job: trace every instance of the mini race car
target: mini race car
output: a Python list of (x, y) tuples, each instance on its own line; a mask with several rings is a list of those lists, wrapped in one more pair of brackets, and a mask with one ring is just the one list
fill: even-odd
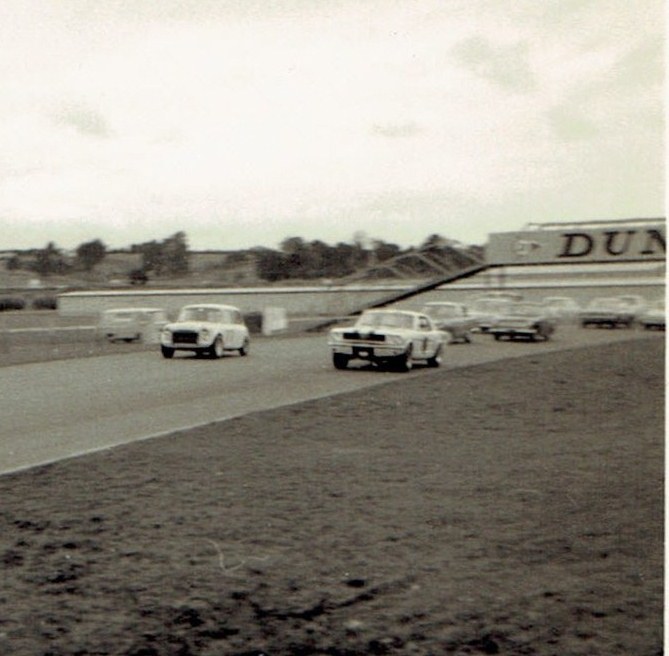
[(227, 352), (235, 351), (244, 356), (248, 354), (250, 346), (249, 331), (243, 320), (240, 310), (233, 306), (217, 304), (187, 305), (181, 309), (176, 322), (166, 324), (161, 333), (161, 351), (164, 358), (172, 358), (176, 351), (189, 351), (201, 356), (203, 355), (213, 358), (221, 358)]

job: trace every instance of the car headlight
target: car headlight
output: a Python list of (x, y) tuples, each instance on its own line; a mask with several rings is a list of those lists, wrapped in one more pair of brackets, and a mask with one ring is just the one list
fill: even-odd
[(210, 331), (207, 329), (202, 329), (200, 332), (200, 336), (202, 340), (206, 341), (210, 339)]
[(161, 333), (164, 337), (169, 338), (171, 337), (171, 330), (165, 327), (161, 331)]
[(386, 338), (386, 342), (392, 345), (400, 345), (404, 343), (404, 341), (402, 337), (398, 335), (387, 335)]

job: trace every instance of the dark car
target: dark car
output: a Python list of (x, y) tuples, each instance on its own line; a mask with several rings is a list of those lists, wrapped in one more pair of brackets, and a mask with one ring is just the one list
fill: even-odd
[(470, 315), (466, 306), (460, 303), (450, 302), (429, 302), (424, 305), (421, 311), (426, 314), (431, 318), (438, 329), (444, 331), (448, 336), (449, 343), (461, 341), (467, 343), (471, 341), (470, 335), (473, 328), (477, 327), (477, 323), (474, 317)]
[(591, 300), (587, 307), (579, 313), (579, 320), (582, 327), (588, 327), (592, 326), (614, 328), (620, 327), (631, 328), (635, 320), (635, 310), (625, 303), (620, 298), (614, 297), (602, 297)]
[(495, 340), (523, 338), (533, 341), (539, 339), (546, 342), (555, 331), (555, 321), (547, 313), (545, 308), (539, 303), (524, 302), (510, 303), (495, 321), (488, 332), (494, 336)]

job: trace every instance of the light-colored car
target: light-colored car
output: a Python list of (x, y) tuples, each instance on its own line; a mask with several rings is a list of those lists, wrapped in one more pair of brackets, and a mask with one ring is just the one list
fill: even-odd
[(467, 304), (468, 312), (474, 321), (474, 326), (473, 331), (478, 332), (487, 333), (498, 318), (503, 314), (506, 309), (513, 301), (506, 298), (477, 298)]
[(579, 320), (582, 327), (587, 327), (594, 326), (614, 328), (621, 326), (628, 328), (632, 327), (635, 319), (635, 312), (618, 297), (602, 297), (592, 299), (584, 309), (579, 312)]
[(635, 317), (636, 318), (646, 310), (648, 306), (648, 302), (643, 296), (635, 294), (625, 294), (617, 297), (623, 306), (627, 308), (634, 313)]
[(527, 302), (516, 302), (509, 305), (501, 316), (496, 319), (493, 325), (489, 330), (496, 340), (522, 338), (532, 340), (540, 339), (544, 341), (548, 340), (555, 330), (555, 321), (548, 316), (543, 305), (539, 303)]
[(666, 330), (666, 314), (665, 299), (659, 299), (648, 304), (648, 305), (645, 311), (641, 313), (638, 317), (639, 324), (646, 330)]
[(229, 305), (215, 304), (195, 304), (182, 307), (176, 321), (165, 326), (161, 333), (161, 353), (166, 358), (172, 358), (176, 351), (187, 351), (213, 358), (220, 358), (227, 352), (236, 352), (245, 357), (249, 352), (250, 344), (249, 331), (238, 308)]
[(453, 302), (428, 302), (422, 307), (421, 312), (429, 316), (433, 321), (437, 329), (441, 330), (446, 333), (449, 343), (461, 341), (467, 343), (471, 341), (471, 332), (477, 326), (477, 322), (469, 313), (468, 309), (464, 304)]
[(575, 299), (570, 297), (562, 296), (551, 296), (543, 299), (542, 303), (548, 315), (558, 322), (571, 322), (577, 320), (581, 308)]
[(97, 330), (99, 336), (112, 342), (121, 341), (129, 342), (138, 341), (157, 341), (157, 336), (168, 321), (167, 313), (164, 309), (156, 308), (117, 308), (103, 311), (100, 315)]
[(334, 368), (345, 369), (351, 360), (363, 360), (380, 366), (387, 365), (398, 371), (410, 371), (416, 359), (423, 361), (430, 367), (440, 366), (442, 350), (446, 339), (445, 334), (436, 328), (433, 322), (426, 314), (412, 311), (388, 309), (365, 310), (353, 326), (333, 328), (330, 332), (328, 341), (331, 351)]

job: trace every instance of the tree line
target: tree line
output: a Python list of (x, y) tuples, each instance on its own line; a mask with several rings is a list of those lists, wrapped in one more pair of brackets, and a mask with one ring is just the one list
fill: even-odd
[[(257, 277), (263, 281), (272, 282), (283, 280), (305, 280), (321, 278), (341, 278), (401, 255), (426, 248), (450, 246), (463, 247), (460, 243), (435, 234), (430, 235), (417, 247), (402, 248), (396, 244), (379, 239), (369, 239), (362, 233), (356, 233), (351, 243), (341, 242), (331, 245), (319, 240), (308, 241), (296, 236), (285, 238), (277, 249), (258, 247), (236, 251), (223, 256), (219, 267), (224, 270), (233, 270), (240, 267), (253, 268)], [(104, 260), (109, 250), (99, 238), (79, 244), (73, 255), (67, 255), (51, 241), (44, 248), (25, 252), (22, 257), (16, 254), (5, 263), (8, 270), (28, 269), (44, 277), (51, 275), (63, 275), (77, 271), (90, 272)], [(128, 273), (131, 284), (143, 284), (153, 277), (183, 276), (189, 273), (191, 252), (185, 232), (180, 231), (160, 241), (156, 240), (131, 245), (128, 252), (141, 255), (141, 265)]]

